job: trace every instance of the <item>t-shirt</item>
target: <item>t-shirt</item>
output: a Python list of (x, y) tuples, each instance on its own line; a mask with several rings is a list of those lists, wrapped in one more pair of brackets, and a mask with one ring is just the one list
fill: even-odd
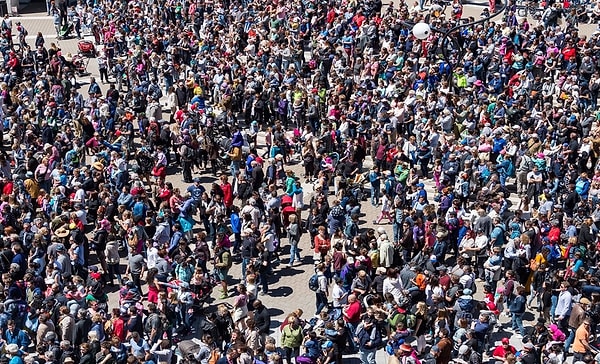
[(590, 340), (589, 339), (590, 332), (586, 329), (584, 325), (580, 325), (578, 329), (576, 330), (575, 337), (572, 348), (574, 353), (579, 353), (583, 354), (587, 352), (586, 346), (582, 343), (586, 343)]
[(355, 300), (355, 302), (350, 304), (346, 310), (344, 318), (346, 322), (352, 323), (356, 323), (360, 322), (361, 306), (359, 302)]
[(340, 300), (344, 295), (344, 291), (339, 285), (335, 284), (333, 286), (331, 295), (333, 300), (333, 307), (336, 308), (340, 308), (341, 306)]
[(506, 350), (503, 345), (498, 345), (494, 350), (492, 354), (492, 356), (497, 357), (504, 357), (509, 353), (515, 354), (516, 353), (516, 349), (512, 346), (510, 344)]

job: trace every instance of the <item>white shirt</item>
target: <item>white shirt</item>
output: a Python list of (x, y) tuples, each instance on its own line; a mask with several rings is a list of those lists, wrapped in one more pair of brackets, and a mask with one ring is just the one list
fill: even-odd
[(85, 203), (85, 190), (81, 189), (83, 188), (78, 188), (76, 192), (75, 191), (74, 200), (76, 202)]
[(333, 301), (333, 307), (337, 308), (341, 308), (341, 299), (345, 296), (345, 292), (343, 290), (338, 284), (334, 284), (332, 288), (332, 292), (331, 294)]
[(158, 259), (158, 249), (154, 247), (151, 247), (147, 252), (147, 260), (146, 262), (148, 269), (155, 267)]

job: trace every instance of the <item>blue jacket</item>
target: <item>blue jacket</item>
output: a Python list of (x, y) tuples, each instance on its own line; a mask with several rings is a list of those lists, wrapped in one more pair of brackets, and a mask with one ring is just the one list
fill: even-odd
[(236, 234), (241, 233), (241, 221), (239, 215), (240, 214), (233, 212), (230, 216), (231, 228), (233, 233)]
[(8, 328), (5, 332), (5, 338), (6, 344), (14, 344), (18, 345), (19, 348), (27, 348), (31, 342), (31, 341), (27, 335), (24, 331), (17, 328), (15, 328), (16, 333), (12, 333)]

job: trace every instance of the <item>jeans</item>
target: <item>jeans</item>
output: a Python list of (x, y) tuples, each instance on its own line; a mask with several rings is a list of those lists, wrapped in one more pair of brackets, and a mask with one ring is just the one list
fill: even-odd
[(564, 352), (567, 353), (569, 352), (570, 347), (573, 343), (574, 341), (576, 330), (577, 329), (569, 328), (569, 334), (565, 342), (564, 348)]
[[(555, 314), (555, 310), (557, 305), (558, 297), (559, 296), (554, 295), (552, 297), (551, 295), (551, 300), (550, 317), (553, 318), (554, 318)], [(585, 293), (585, 288), (584, 291)]]
[(283, 347), (286, 361), (287, 364), (291, 364), (292, 363), (291, 359), (293, 358), (295, 362), (295, 358), (300, 355), (300, 349), (298, 346), (297, 348)]
[(268, 292), (268, 274), (266, 270), (265, 272), (261, 272), (259, 276), (262, 289), (262, 293), (265, 294)]
[(522, 314), (511, 313), (512, 317), (511, 324), (513, 330), (517, 330), (518, 329), (520, 334), (523, 336), (525, 335), (525, 332), (522, 319)]
[(371, 187), (371, 203), (373, 206), (377, 206), (379, 204), (380, 190), (381, 189), (377, 188)]
[(396, 243), (401, 241), (402, 239), (403, 232), (402, 229), (402, 224), (397, 222), (394, 222), (393, 227), (393, 242)]
[(357, 326), (358, 326), (358, 323), (354, 323), (346, 322), (346, 325), (349, 332), (348, 333), (348, 348), (350, 352), (356, 352), (357, 348), (356, 349), (356, 344), (353, 339), (355, 335)]
[(578, 361), (583, 361), (584, 356), (585, 358), (586, 353), (580, 353), (574, 352), (573, 359), (573, 363), (577, 362)]
[(250, 259), (252, 258), (242, 258), (242, 268), (241, 266), (242, 272), (242, 276), (245, 280), (246, 276), (247, 267), (250, 262)]
[(316, 315), (319, 315), (323, 309), (327, 306), (327, 298), (326, 293), (318, 291), (320, 292), (316, 292)]
[(299, 261), (301, 260), (301, 259), (297, 243), (290, 245), (290, 258), (289, 265), (293, 265), (293, 264), (296, 259)]
[(376, 363), (375, 358), (376, 354), (376, 350), (374, 349), (365, 349), (363, 348), (360, 350), (361, 364), (374, 364)]
[(230, 167), (231, 176), (234, 178), (237, 178), (237, 175), (240, 169), (240, 162), (238, 161), (232, 161)]

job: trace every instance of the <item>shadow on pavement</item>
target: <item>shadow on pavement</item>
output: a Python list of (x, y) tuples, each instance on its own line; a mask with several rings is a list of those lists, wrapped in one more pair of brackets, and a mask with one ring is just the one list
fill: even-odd
[(274, 289), (271, 289), (270, 294), (270, 296), (275, 297), (286, 297), (291, 295), (293, 291), (294, 290), (290, 287), (278, 287)]
[[(268, 308), (268, 311), (271, 317), (276, 317), (284, 314), (284, 311), (278, 308)], [(270, 326), (273, 327), (273, 324)]]
[[(293, 276), (298, 274), (302, 274), (305, 272), (302, 270), (296, 269), (292, 267), (288, 268), (289, 267), (284, 267), (284, 268), (277, 272), (278, 277), (286, 277)], [(281, 287), (284, 288), (288, 288), (286, 287)]]

